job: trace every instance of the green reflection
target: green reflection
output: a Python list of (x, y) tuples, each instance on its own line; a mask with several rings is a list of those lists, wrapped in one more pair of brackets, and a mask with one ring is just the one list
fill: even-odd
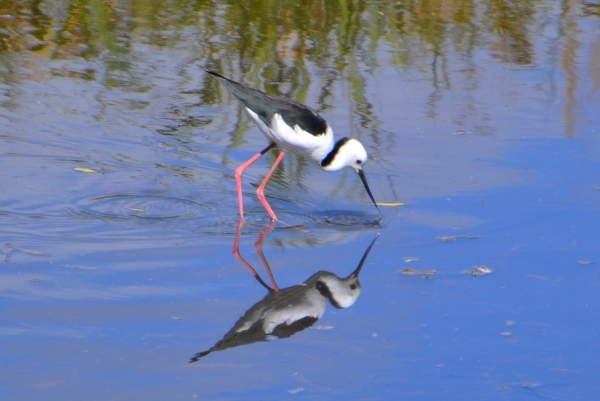
[[(152, 68), (152, 57), (143, 57), (156, 48), (167, 49), (185, 45), (194, 56), (194, 60), (179, 60), (180, 63), (199, 64), (272, 94), (283, 95), (306, 103), (311, 90), (317, 90), (315, 109), (325, 111), (336, 102), (332, 95), (334, 86), (340, 81), (348, 85), (349, 116), (354, 119), (350, 132), (344, 134), (360, 138), (367, 133), (376, 144), (380, 144), (380, 123), (366, 94), (369, 78), (380, 73), (382, 66), (415, 70), (431, 82), (432, 90), (425, 117), (435, 118), (442, 91), (452, 91), (457, 79), (448, 68), (451, 57), (459, 56), (472, 61), (477, 51), (486, 53), (503, 65), (530, 66), (545, 55), (567, 71), (565, 118), (567, 135), (573, 135), (576, 108), (573, 94), (579, 79), (572, 69), (580, 57), (578, 36), (580, 16), (595, 18), (599, 15), (597, 5), (566, 0), (558, 3), (547, 0), (514, 1), (508, 0), (473, 1), (424, 0), (386, 1), (346, 0), (238, 0), (234, 1), (138, 0), (32, 0), (28, 1), (0, 0), (0, 80), (14, 86), (24, 65), (36, 75), (43, 76), (45, 71), (36, 71), (25, 55), (44, 60), (91, 60), (102, 65), (105, 71), (101, 74), (92, 67), (81, 70), (53, 71), (53, 73), (88, 80), (100, 79), (103, 86), (131, 92), (144, 93), (150, 91), (145, 66)], [(200, 83), (197, 93), (204, 104), (215, 104), (222, 95), (215, 82), (207, 79)], [(558, 26), (556, 46), (536, 47), (536, 40), (548, 25)], [(463, 89), (468, 92), (478, 85), (478, 71), (467, 72), (460, 77), (473, 85)], [(248, 125), (244, 123), (235, 129), (232, 148), (240, 145)], [(535, 53), (541, 51), (552, 52), (556, 57)]]
[[(379, 2), (375, 1), (272, 0), (254, 1), (164, 1), (150, 0), (128, 1), (78, 0), (72, 1), (4, 1), (0, 2), (2, 50), (12, 52), (49, 50), (51, 58), (99, 54), (107, 50), (113, 53), (125, 53), (132, 37), (140, 37), (153, 46), (173, 46), (185, 28), (194, 27), (201, 59), (206, 59), (208, 65), (225, 69), (242, 66), (245, 72), (257, 72), (275, 82), (306, 79), (305, 71), (297, 71), (310, 63), (321, 69), (344, 70), (354, 59), (376, 65), (376, 49), (385, 44), (393, 54), (395, 63), (408, 66), (420, 55), (412, 54), (416, 42), (437, 54), (443, 53), (449, 39), (457, 46), (463, 46), (465, 29), (457, 35), (448, 31), (457, 27), (473, 27), (493, 35), (498, 46), (498, 55), (503, 61), (520, 64), (530, 63), (534, 54), (530, 40), (538, 24), (536, 12), (542, 1), (398, 1)], [(74, 48), (76, 44), (86, 45), (86, 51), (66, 51), (64, 47)], [(114, 64), (114, 68), (127, 68), (127, 64)], [(591, 15), (595, 9), (589, 4), (586, 9)], [(269, 87), (265, 91), (273, 93), (278, 89)], [(294, 88), (289, 88), (286, 94), (291, 94)], [(224, 51), (228, 56), (226, 60), (222, 57)]]

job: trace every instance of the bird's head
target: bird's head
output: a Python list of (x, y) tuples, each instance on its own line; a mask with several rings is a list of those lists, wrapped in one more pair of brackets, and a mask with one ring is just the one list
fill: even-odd
[(379, 236), (379, 232), (363, 255), (356, 269), (350, 275), (345, 278), (340, 278), (334, 274), (329, 272), (323, 272), (319, 273), (319, 278), (316, 282), (316, 287), (322, 295), (329, 299), (332, 305), (339, 309), (349, 307), (355, 303), (361, 292), (361, 285), (359, 281), (359, 275), (367, 258), (369, 253), (374, 245)]
[(364, 172), (363, 167), (368, 158), (367, 153), (363, 145), (357, 140), (350, 138), (342, 138), (336, 142), (333, 149), (321, 163), (321, 167), (326, 171), (336, 171), (346, 167), (350, 167), (356, 171), (360, 178), (370, 198), (378, 210), (379, 211), (377, 204), (368, 185)]
[(323, 276), (316, 282), (316, 286), (320, 293), (328, 299), (332, 305), (339, 309), (349, 307), (354, 304), (361, 292), (361, 286), (357, 275), (352, 275), (344, 279), (340, 278), (331, 273)]
[(368, 158), (367, 153), (363, 145), (357, 140), (350, 138), (342, 138), (336, 142), (333, 149), (329, 155), (323, 160), (322, 165), (323, 169), (327, 171), (336, 171), (346, 167), (350, 167), (358, 173), (363, 167)]
[(352, 168), (358, 173), (361, 171), (368, 158), (367, 153), (363, 145), (358, 141), (354, 139), (350, 139), (346, 144), (344, 148), (343, 147), (346, 158), (346, 165)]

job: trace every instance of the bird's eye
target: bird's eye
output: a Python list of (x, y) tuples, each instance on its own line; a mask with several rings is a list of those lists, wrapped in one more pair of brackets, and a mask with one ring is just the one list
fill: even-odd
[(357, 285), (355, 284), (353, 284), (350, 286), (351, 290), (355, 290), (357, 287)]
[(356, 160), (357, 165), (358, 164), (361, 164), (363, 162), (360, 160)]

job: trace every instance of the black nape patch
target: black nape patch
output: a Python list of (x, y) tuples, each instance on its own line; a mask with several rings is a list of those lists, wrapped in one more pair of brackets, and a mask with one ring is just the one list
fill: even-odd
[(338, 309), (342, 309), (341, 305), (339, 305), (335, 299), (334, 299), (330, 289), (329, 288), (323, 281), (317, 281), (316, 283), (316, 287), (317, 289), (321, 294), (322, 295), (327, 298), (334, 307)]
[(321, 167), (326, 167), (330, 165), (339, 151), (340, 148), (347, 143), (350, 139), (350, 138), (345, 137), (343, 138), (342, 138), (336, 142), (333, 148), (321, 162)]

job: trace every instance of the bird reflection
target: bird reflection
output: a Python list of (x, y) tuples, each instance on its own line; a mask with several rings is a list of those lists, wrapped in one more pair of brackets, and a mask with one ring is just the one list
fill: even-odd
[(271, 285), (266, 284), (256, 271), (248, 262), (244, 260), (239, 251), (239, 242), (242, 223), (238, 228), (234, 242), (233, 253), (236, 259), (242, 263), (254, 276), (261, 285), (267, 289), (268, 293), (264, 298), (249, 309), (235, 324), (230, 331), (210, 349), (198, 353), (191, 358), (190, 362), (196, 362), (201, 358), (213, 352), (275, 338), (286, 338), (311, 326), (321, 318), (325, 311), (327, 300), (336, 308), (347, 308), (354, 304), (361, 291), (359, 275), (366, 259), (371, 249), (377, 240), (379, 233), (367, 248), (355, 270), (344, 279), (328, 271), (320, 271), (314, 274), (301, 284), (282, 289), (278, 288), (266, 259), (262, 251), (262, 244), (267, 234), (273, 229), (274, 221), (258, 237), (255, 248), (268, 274)]

